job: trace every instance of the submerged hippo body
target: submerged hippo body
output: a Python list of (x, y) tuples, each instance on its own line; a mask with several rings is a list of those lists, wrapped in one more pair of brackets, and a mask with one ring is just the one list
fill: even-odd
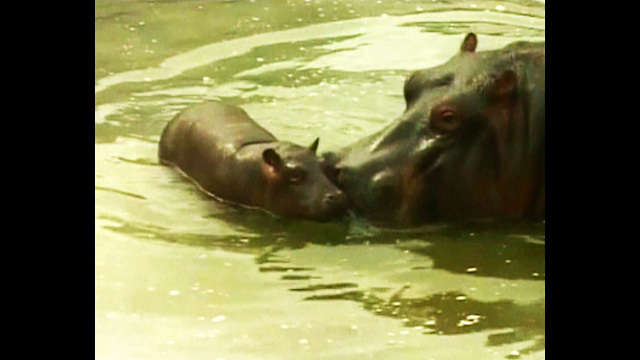
[(469, 33), (463, 42), (460, 53), (441, 66), (412, 73), (405, 81), (404, 91), (406, 109), (402, 115), (382, 130), (334, 153), (324, 154), (327, 174), (346, 193), (353, 211), (375, 222), (393, 226), (415, 225), (438, 221), (481, 219), (544, 219), (545, 119), (545, 43), (514, 43), (502, 49), (476, 53), (477, 37)]
[(262, 208), (277, 215), (311, 220), (324, 221), (341, 216), (346, 210), (346, 196), (325, 177), (315, 153), (318, 143), (318, 139), (308, 148), (286, 142), (277, 141), (275, 137), (256, 123), (241, 108), (218, 102), (207, 102), (185, 109), (170, 121), (162, 133), (159, 146), (159, 158), (162, 163), (176, 167), (206, 192), (218, 199), (250, 207)]

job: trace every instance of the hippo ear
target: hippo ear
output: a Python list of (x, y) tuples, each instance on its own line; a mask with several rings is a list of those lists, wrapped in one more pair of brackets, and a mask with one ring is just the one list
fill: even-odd
[(494, 79), (492, 84), (491, 93), (496, 97), (501, 98), (507, 96), (511, 94), (516, 90), (518, 83), (518, 77), (513, 70), (506, 70), (500, 74)]
[(315, 140), (308, 148), (311, 152), (315, 154), (317, 150), (319, 143), (319, 137), (315, 139)]
[(477, 38), (477, 36), (473, 33), (468, 33), (464, 39), (461, 45), (460, 51), (464, 53), (467, 52), (471, 53), (475, 52), (478, 43)]
[(278, 153), (273, 149), (271, 148), (267, 148), (262, 152), (263, 161), (276, 170), (279, 170), (282, 166), (282, 160)]

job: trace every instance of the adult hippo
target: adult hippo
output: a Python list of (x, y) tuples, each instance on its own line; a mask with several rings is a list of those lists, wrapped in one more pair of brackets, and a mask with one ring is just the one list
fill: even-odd
[(374, 222), (389, 226), (417, 225), (437, 221), (450, 221), (476, 219), (543, 219), (545, 206), (545, 43), (518, 42), (494, 51), (476, 52), (477, 36), (471, 33), (465, 37), (459, 53), (443, 65), (412, 73), (404, 83), (406, 109), (400, 117), (378, 132), (334, 153), (324, 154), (328, 176), (346, 193), (353, 211)]
[(220, 200), (263, 209), (278, 215), (310, 220), (325, 221), (339, 217), (346, 212), (346, 196), (326, 178), (316, 154), (318, 138), (308, 148), (287, 142), (277, 141), (275, 137), (252, 120), (245, 111), (238, 107), (218, 102), (206, 102), (188, 108), (176, 115), (163, 130), (159, 146), (159, 158), (162, 163), (176, 167), (202, 190)]

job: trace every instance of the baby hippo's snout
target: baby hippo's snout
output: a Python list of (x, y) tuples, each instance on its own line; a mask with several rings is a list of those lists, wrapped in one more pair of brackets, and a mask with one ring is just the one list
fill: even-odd
[(340, 190), (336, 190), (336, 191), (326, 194), (323, 200), (326, 206), (345, 207), (346, 205), (346, 197), (344, 193)]
[(327, 219), (332, 219), (337, 218), (342, 216), (346, 213), (347, 209), (347, 197), (341, 190), (337, 189), (324, 195), (324, 197), (322, 200), (324, 212)]

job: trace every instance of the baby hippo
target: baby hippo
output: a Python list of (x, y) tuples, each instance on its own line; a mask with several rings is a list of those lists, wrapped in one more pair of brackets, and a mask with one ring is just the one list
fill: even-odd
[(327, 221), (343, 216), (346, 211), (346, 196), (330, 181), (325, 177), (320, 161), (316, 154), (319, 139), (315, 140), (308, 148), (282, 141), (278, 141), (273, 135), (253, 121), (243, 109), (232, 105), (210, 101), (187, 108), (175, 116), (164, 129), (159, 144), (159, 158), (161, 163), (176, 167), (208, 194), (219, 200), (230, 202), (245, 206), (261, 208), (277, 215), (308, 220)]

